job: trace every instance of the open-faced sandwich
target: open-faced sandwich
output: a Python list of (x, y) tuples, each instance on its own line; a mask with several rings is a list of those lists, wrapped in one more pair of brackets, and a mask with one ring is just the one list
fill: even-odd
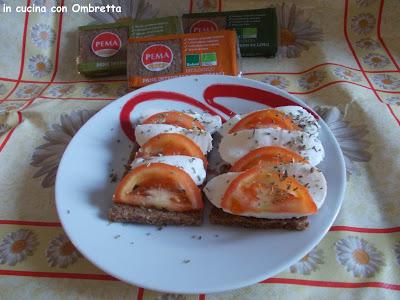
[(286, 106), (276, 108), (257, 111), (241, 116), (237, 115), (225, 123), (219, 132), (222, 136), (219, 148), (219, 155), (230, 167), (228, 172), (215, 177), (208, 182), (204, 189), (204, 193), (213, 205), (210, 215), (211, 223), (223, 225), (249, 227), (249, 228), (303, 230), (309, 225), (307, 216), (315, 214), (324, 202), (327, 191), (326, 181), (321, 171), (316, 166), (324, 159), (324, 150), (319, 137), (320, 126), (314, 116), (306, 110), (299, 106)]
[(221, 120), (218, 116), (214, 116), (204, 113), (193, 113), (173, 111), (164, 111), (144, 116), (135, 128), (135, 135), (139, 150), (131, 154), (130, 166), (127, 172), (117, 187), (113, 197), (113, 205), (109, 212), (109, 219), (113, 221), (160, 225), (200, 225), (203, 220), (203, 213), (204, 203), (200, 187), (202, 186), (206, 177), (207, 161), (207, 154), (212, 148), (212, 139), (211, 134), (221, 127)]

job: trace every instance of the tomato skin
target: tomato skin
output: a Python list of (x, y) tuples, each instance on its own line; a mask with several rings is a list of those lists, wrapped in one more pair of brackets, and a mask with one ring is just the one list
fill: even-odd
[(229, 133), (234, 133), (238, 131), (247, 129), (270, 128), (279, 128), (289, 130), (300, 130), (300, 128), (295, 124), (291, 118), (284, 113), (278, 110), (272, 109), (267, 109), (263, 110), (257, 111), (249, 114), (245, 117), (239, 121), (230, 129)]
[(201, 210), (204, 206), (200, 189), (196, 185), (190, 176), (184, 171), (177, 167), (161, 163), (150, 163), (152, 164), (138, 166), (129, 172), (118, 185), (114, 194), (113, 199), (114, 203), (121, 203), (130, 205), (150, 208), (165, 209), (171, 211), (181, 212), (188, 211)]
[(253, 213), (290, 214), (308, 215), (316, 213), (317, 209), (316, 205), (309, 193), (307, 188), (300, 183), (295, 178), (261, 167), (254, 167), (243, 172), (231, 182), (223, 196), (221, 202), (221, 207), (226, 210), (230, 211), (234, 214)]
[(168, 111), (164, 112), (161, 112), (153, 115), (144, 120), (141, 124), (167, 124), (176, 126), (188, 129), (198, 129), (205, 130), (205, 128), (202, 123), (201, 123), (193, 117), (184, 113), (175, 111)]
[(263, 165), (275, 166), (277, 165), (291, 163), (308, 163), (302, 156), (291, 150), (282, 147), (276, 146), (268, 146), (253, 150), (244, 156), (240, 159), (231, 167), (230, 172), (241, 172), (253, 167)]
[(205, 168), (207, 167), (208, 163), (206, 158), (199, 146), (189, 138), (181, 134), (175, 133), (163, 133), (157, 135), (150, 139), (144, 144), (142, 146), (137, 153), (135, 157), (148, 157), (161, 155), (165, 156), (170, 155), (184, 155), (199, 158), (203, 160)]

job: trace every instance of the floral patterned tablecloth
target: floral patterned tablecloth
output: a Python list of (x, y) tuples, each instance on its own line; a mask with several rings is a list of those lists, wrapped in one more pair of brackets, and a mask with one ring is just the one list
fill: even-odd
[[(135, 0), (129, 7), (129, 15), (138, 18), (173, 15), (189, 12), (231, 10), (276, 6), (279, 15), (280, 43), (278, 58), (248, 58), (243, 60), (244, 76), (271, 84), (298, 96), (314, 107), (326, 121), (337, 138), (345, 155), (349, 177), (343, 207), (334, 225), (321, 243), (300, 261), (276, 276), (253, 286), (219, 294), (184, 296), (158, 293), (125, 284), (100, 271), (80, 255), (65, 235), (58, 221), (54, 203), (54, 180), (60, 158), (71, 137), (94, 113), (126, 91), (126, 79), (117, 77), (89, 80), (76, 73), (75, 58), (77, 54), (77, 26), (129, 16), (93, 15), (78, 13), (0, 13), (0, 299), (70, 299), (261, 299), (278, 298), (359, 299), (400, 299), (400, 58), (400, 2), (396, 0), (349, 0), (345, 1), (305, 0), (293, 2), (250, 0), (174, 0), (166, 1)], [(53, 6), (57, 0), (0, 0), (0, 10), (3, 3), (13, 6), (31, 4)], [(57, 1), (70, 8), (75, 1)], [(90, 1), (78, 1), (84, 5)]]

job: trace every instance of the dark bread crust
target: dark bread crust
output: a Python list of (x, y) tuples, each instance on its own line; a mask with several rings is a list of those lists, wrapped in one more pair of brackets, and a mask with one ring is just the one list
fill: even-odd
[(298, 231), (305, 230), (309, 225), (307, 217), (294, 218), (286, 219), (265, 219), (252, 217), (248, 217), (230, 214), (223, 211), (223, 210), (216, 207), (213, 207), (210, 213), (209, 218), (211, 223), (216, 225), (233, 226), (249, 228), (258, 229), (278, 229), (293, 230)]
[[(110, 221), (117, 222), (132, 223), (154, 225), (160, 226), (165, 225), (197, 226), (201, 225), (203, 222), (203, 210), (199, 211), (185, 212), (174, 212), (151, 208), (145, 208), (117, 203), (113, 203), (108, 215)], [(136, 148), (135, 146), (130, 155), (128, 162), (125, 167), (124, 177), (131, 170), (130, 166), (136, 155)]]
[(164, 210), (137, 207), (124, 204), (114, 204), (109, 211), (109, 218), (111, 221), (155, 225), (161, 226), (166, 225), (198, 226), (203, 223), (203, 211), (181, 212), (172, 212)]

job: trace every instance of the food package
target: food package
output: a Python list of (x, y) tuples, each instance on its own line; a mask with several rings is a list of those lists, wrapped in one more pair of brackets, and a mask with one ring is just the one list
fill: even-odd
[(168, 35), (164, 36), (141, 38), (130, 38), (128, 42), (128, 86), (131, 88), (136, 88), (160, 81), (176, 77), (188, 75), (204, 74), (239, 75), (239, 69), (237, 39), (235, 31), (229, 30), (208, 32), (189, 34)]
[(240, 50), (242, 56), (255, 56), (274, 57), (277, 51), (278, 41), (276, 8), (267, 8), (265, 9), (219, 12), (214, 12), (190, 14), (184, 14), (182, 17), (183, 28), (185, 33), (193, 33), (214, 31), (224, 29), (235, 29), (238, 35)]
[(111, 75), (126, 74), (126, 70), (127, 56), (126, 47), (129, 36), (129, 23), (115, 23), (111, 24), (91, 25), (79, 27), (79, 54), (77, 62), (78, 67), (78, 71), (88, 77), (106, 76)]

